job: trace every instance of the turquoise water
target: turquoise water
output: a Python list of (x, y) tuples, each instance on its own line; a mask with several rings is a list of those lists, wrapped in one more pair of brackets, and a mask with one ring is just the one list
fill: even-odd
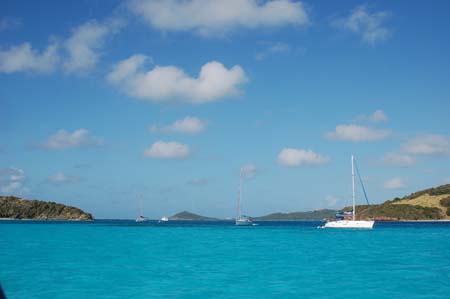
[(237, 298), (450, 298), (450, 223), (427, 224), (417, 223), (377, 223), (374, 230), (316, 230), (317, 222), (283, 222), (263, 223), (254, 227), (236, 227), (226, 222), (184, 222), (164, 224), (151, 223), (145, 225), (124, 221), (98, 221), (93, 223), (9, 222), (1, 221), (0, 226), (0, 281), (8, 298)]

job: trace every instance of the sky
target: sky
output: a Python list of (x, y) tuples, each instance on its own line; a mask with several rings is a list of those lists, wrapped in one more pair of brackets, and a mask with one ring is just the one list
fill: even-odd
[[(290, 212), (343, 207), (351, 204), (351, 154), (355, 155), (370, 201), (378, 203), (416, 191), (450, 182), (450, 1), (301, 1), (288, 0), (258, 1), (254, 0), (80, 1), (6, 1), (0, 2), (0, 194), (60, 202), (90, 211), (96, 218), (135, 218), (141, 198), (145, 215), (155, 219), (185, 210), (213, 217), (234, 217), (239, 186), (239, 172), (243, 173), (243, 213), (254, 216), (277, 212)], [(364, 203), (359, 185), (357, 195), (359, 203)]]

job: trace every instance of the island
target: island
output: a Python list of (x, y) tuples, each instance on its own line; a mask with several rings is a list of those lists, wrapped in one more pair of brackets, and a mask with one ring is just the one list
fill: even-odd
[(92, 215), (78, 208), (54, 202), (50, 202), (37, 200), (29, 200), (13, 196), (0, 196), (0, 219), (7, 220), (63, 220), (86, 221), (90, 221), (94, 220)]
[(254, 217), (254, 220), (259, 221), (285, 221), (294, 220), (292, 221), (299, 220), (319, 220), (331, 218), (335, 216), (337, 210), (327, 209), (322, 209), (318, 210), (302, 212), (281, 213), (281, 212), (269, 214), (264, 216)]
[[(436, 187), (418, 191), (406, 196), (389, 200), (381, 204), (371, 205), (370, 206), (366, 205), (357, 206), (356, 208), (358, 219), (373, 219), (379, 221), (387, 221), (430, 220), (450, 220), (450, 184), (447, 184)], [(350, 210), (352, 207), (347, 207), (342, 210)]]
[[(430, 221), (445, 220), (450, 221), (450, 183), (436, 187), (418, 191), (406, 196), (386, 201), (380, 204), (364, 205), (356, 205), (356, 215), (358, 220), (395, 221), (418, 221), (416, 220)], [(333, 219), (337, 211), (348, 211), (353, 208), (349, 206), (339, 210), (327, 209), (323, 209), (311, 211), (283, 213), (279, 212), (252, 218), (257, 221), (293, 221), (316, 220)], [(206, 217), (184, 211), (168, 218), (171, 220), (219, 220), (216, 218)]]
[(181, 220), (218, 220), (215, 218), (207, 217), (199, 215), (185, 211), (178, 213), (168, 218), (172, 221)]

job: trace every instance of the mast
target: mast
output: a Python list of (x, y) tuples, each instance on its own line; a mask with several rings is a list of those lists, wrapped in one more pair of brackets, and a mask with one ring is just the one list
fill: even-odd
[(237, 219), (239, 219), (241, 215), (241, 206), (242, 188), (242, 167), (240, 170), (240, 178), (239, 189), (237, 205), (236, 218)]
[(353, 204), (352, 215), (352, 220), (355, 221), (355, 177), (354, 160), (354, 156), (353, 153), (351, 157), (352, 171), (352, 200)]

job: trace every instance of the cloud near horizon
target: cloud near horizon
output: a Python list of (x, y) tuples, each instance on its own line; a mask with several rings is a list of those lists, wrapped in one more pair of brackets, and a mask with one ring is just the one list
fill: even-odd
[(330, 160), (329, 157), (318, 154), (311, 150), (300, 149), (292, 148), (285, 148), (280, 151), (278, 157), (278, 161), (281, 165), (289, 167), (293, 167), (307, 165), (321, 165), (329, 163)]
[(107, 80), (112, 84), (119, 87), (125, 94), (138, 99), (159, 102), (164, 102), (173, 100), (177, 100), (197, 104), (216, 101), (225, 97), (240, 95), (239, 87), (248, 81), (245, 73), (241, 66), (236, 65), (228, 69), (221, 63), (216, 61), (212, 61), (203, 65), (197, 78), (189, 76), (183, 70), (173, 66), (156, 66), (152, 69), (148, 71), (141, 70), (148, 59), (146, 55), (136, 54), (116, 64), (111, 72), (107, 75)]
[(436, 134), (425, 134), (409, 139), (403, 147), (402, 151), (408, 154), (422, 156), (446, 156), (450, 155), (450, 137), (442, 135)]
[(327, 133), (326, 136), (329, 139), (333, 140), (350, 141), (354, 142), (371, 141), (376, 141), (385, 139), (391, 136), (392, 132), (388, 129), (378, 129), (372, 128), (365, 126), (351, 124), (349, 125), (340, 125), (336, 126), (335, 131)]
[(392, 190), (403, 189), (407, 187), (407, 185), (406, 181), (402, 178), (398, 177), (394, 177), (394, 178), (388, 180), (384, 182), (383, 186), (385, 189)]
[(382, 158), (382, 162), (389, 165), (396, 166), (404, 167), (408, 167), (412, 166), (416, 164), (416, 158), (411, 155), (405, 153), (401, 153), (392, 152), (388, 153)]
[(75, 176), (67, 175), (62, 172), (57, 172), (56, 174), (52, 175), (47, 178), (47, 182), (56, 185), (60, 185), (67, 184), (76, 183), (80, 181), (80, 178)]
[(56, 133), (48, 138), (47, 141), (39, 146), (44, 149), (55, 150), (59, 150), (73, 148), (91, 147), (102, 146), (104, 143), (102, 139), (94, 136), (91, 136), (88, 130), (82, 128), (75, 130), (71, 133), (63, 129), (60, 130)]
[(187, 116), (183, 119), (177, 120), (173, 124), (165, 126), (152, 125), (149, 129), (152, 132), (172, 132), (186, 134), (197, 134), (203, 132), (207, 126), (207, 122), (196, 117)]
[(12, 167), (8, 167), (10, 168), (0, 169), (0, 193), (7, 195), (21, 195), (29, 193), (30, 190), (25, 186), (26, 178), (25, 173), (23, 169)]
[(157, 141), (148, 148), (144, 150), (144, 156), (146, 157), (160, 159), (184, 159), (190, 156), (192, 153), (190, 149), (187, 145), (180, 143), (172, 141), (172, 142)]
[(309, 18), (306, 10), (302, 3), (289, 0), (262, 1), (252, 0), (191, 0), (187, 1), (173, 0), (166, 0), (162, 1), (154, 0), (133, 0), (129, 2), (128, 7), (130, 11), (142, 19), (151, 27), (163, 31), (191, 31), (205, 37), (219, 37), (237, 29), (276, 28), (290, 25), (299, 26), (305, 26), (309, 24)]

